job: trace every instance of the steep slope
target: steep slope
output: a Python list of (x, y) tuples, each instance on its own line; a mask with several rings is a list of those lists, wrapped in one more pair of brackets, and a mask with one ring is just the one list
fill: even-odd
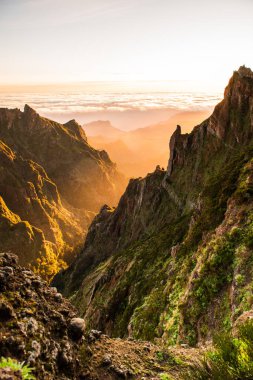
[(25, 105), (24, 113), (19, 110), (0, 109), (0, 198), (1, 202), (0, 217), (0, 249), (9, 250), (19, 255), (22, 265), (30, 265), (44, 277), (49, 278), (54, 274), (73, 260), (75, 254), (79, 249), (91, 220), (95, 213), (105, 201), (115, 205), (124, 185), (124, 178), (117, 172), (116, 167), (110, 160), (106, 152), (99, 152), (89, 146), (82, 128), (74, 120), (62, 125), (40, 117), (34, 110)]
[(83, 251), (69, 268), (56, 276), (54, 283), (78, 308), (89, 324), (115, 336), (131, 335), (138, 338), (151, 339), (162, 337), (167, 343), (184, 342), (194, 344), (211, 339), (213, 331), (228, 329), (241, 314), (252, 307), (250, 292), (253, 283), (251, 237), (253, 233), (252, 220), (253, 98), (253, 74), (250, 69), (242, 67), (232, 75), (225, 92), (223, 101), (216, 106), (212, 115), (189, 134), (182, 135), (179, 125), (170, 140), (170, 156), (167, 171), (157, 168), (155, 172), (142, 179), (131, 180), (116, 209), (104, 207), (91, 225)]
[(42, 167), (32, 161), (23, 159), (12, 151), (7, 145), (0, 141), (0, 249), (19, 253), (21, 265), (31, 265), (34, 269), (39, 271), (43, 276), (49, 278), (59, 270), (64, 264), (63, 259), (68, 260), (68, 251), (77, 245), (83, 237), (83, 230), (88, 227), (88, 217), (84, 213), (83, 218), (78, 218), (70, 211), (63, 207), (56, 185), (51, 181)]
[[(84, 321), (77, 317), (76, 311), (71, 304), (52, 288), (32, 272), (18, 265), (17, 256), (9, 253), (0, 253), (0, 357), (9, 358), (22, 362), (29, 366), (37, 380), (85, 380), (150, 379), (156, 380), (161, 379), (163, 374), (174, 374), (173, 378), (178, 379), (178, 375), (184, 373), (190, 363), (196, 362), (201, 355), (195, 350), (169, 350), (147, 342), (140, 342), (129, 340), (111, 339), (95, 329), (84, 335)], [(9, 375), (4, 378), (0, 368), (0, 379), (14, 379), (8, 370)]]
[(24, 361), (35, 370), (36, 379), (62, 379), (77, 378), (81, 371), (79, 363), (78, 340), (72, 338), (70, 327), (76, 315), (74, 308), (53, 289), (46, 286), (46, 283), (32, 273), (32, 271), (20, 267), (17, 262), (17, 256), (5, 253), (0, 253), (0, 286), (1, 290), (0, 299), (0, 357), (11, 357), (20, 361)]
[(84, 208), (87, 210), (98, 211), (104, 201), (116, 204), (124, 185), (124, 180), (121, 175), (117, 172), (115, 164), (110, 161), (109, 157), (105, 151), (98, 151), (92, 148), (87, 142), (85, 134), (80, 126), (73, 120), (63, 125), (45, 118), (40, 117), (33, 109), (26, 105), (23, 112), (17, 109), (13, 110), (4, 109), (0, 109), (0, 139), (12, 149), (17, 152), (25, 159), (31, 159), (43, 167), (49, 176), (56, 184), (60, 193), (70, 205), (76, 208)]

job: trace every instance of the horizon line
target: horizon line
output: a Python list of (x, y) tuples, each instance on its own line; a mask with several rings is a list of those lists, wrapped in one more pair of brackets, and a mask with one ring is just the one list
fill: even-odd
[(112, 79), (114, 80), (91, 80), (73, 81), (59, 82), (61, 81), (53, 82), (54, 81), (48, 82), (4, 82), (0, 83), (0, 87), (11, 86), (37, 86), (60, 85), (75, 85), (88, 84), (86, 83), (92, 84), (96, 84), (117, 83), (149, 83), (156, 82), (154, 83), (176, 82), (201, 82), (201, 83), (205, 82), (209, 82), (209, 80), (202, 81), (204, 80), (202, 79), (156, 79), (140, 79), (134, 80), (136, 79), (126, 80), (127, 79), (121, 80), (116, 80)]

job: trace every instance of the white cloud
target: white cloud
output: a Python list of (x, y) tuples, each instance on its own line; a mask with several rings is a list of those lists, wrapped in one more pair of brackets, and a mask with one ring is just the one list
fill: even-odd
[(150, 92), (142, 91), (130, 92), (123, 88), (119, 88), (116, 92), (105, 92), (103, 85), (100, 89), (98, 84), (97, 89), (93, 94), (90, 90), (70, 91), (65, 91), (54, 89), (54, 91), (34, 92), (13, 93), (0, 92), (0, 107), (21, 108), (26, 103), (33, 107), (39, 112), (49, 114), (66, 114), (78, 112), (88, 113), (101, 112), (111, 112), (138, 111), (145, 111), (149, 110), (173, 108), (178, 109), (201, 109), (210, 107), (216, 104), (221, 99), (221, 94), (214, 93), (209, 94), (197, 92), (192, 92), (156, 91)]

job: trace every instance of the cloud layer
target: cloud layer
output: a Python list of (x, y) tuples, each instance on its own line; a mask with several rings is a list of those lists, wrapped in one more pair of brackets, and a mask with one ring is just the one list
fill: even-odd
[(111, 92), (103, 93), (99, 92), (91, 93), (83, 91), (61, 91), (57, 92), (48, 92), (0, 93), (0, 107), (22, 108), (24, 104), (28, 104), (40, 113), (47, 114), (65, 114), (83, 112), (81, 113), (107, 112), (142, 111), (165, 109), (186, 110), (196, 110), (209, 108), (216, 104), (221, 98), (221, 94), (209, 94), (194, 92), (155, 92), (151, 93), (139, 92)]

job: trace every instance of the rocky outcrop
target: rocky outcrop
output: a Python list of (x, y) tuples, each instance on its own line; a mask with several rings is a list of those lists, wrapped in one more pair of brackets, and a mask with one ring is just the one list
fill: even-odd
[(181, 127), (178, 125), (174, 133), (172, 134), (169, 145), (170, 151), (170, 156), (168, 164), (168, 170), (167, 168), (168, 175), (171, 175), (173, 167), (173, 163), (175, 162), (176, 154), (177, 156), (176, 147), (178, 146), (180, 137), (181, 135)]
[(230, 80), (228, 85), (225, 90), (224, 95), (224, 100), (216, 106), (213, 113), (208, 122), (208, 131), (221, 139), (225, 140), (230, 146), (235, 147), (239, 144), (246, 144), (252, 135), (253, 126), (252, 117), (252, 109), (253, 105), (252, 100), (253, 79), (251, 70), (242, 66), (238, 71), (236, 71)]
[(83, 251), (69, 268), (55, 277), (54, 283), (65, 295), (69, 296), (86, 320), (87, 325), (100, 329), (114, 336), (131, 336), (144, 339), (162, 338), (168, 343), (180, 342), (193, 345), (211, 339), (214, 332), (222, 328), (229, 328), (240, 314), (252, 306), (247, 294), (253, 280), (249, 264), (250, 237), (252, 232), (251, 213), (252, 208), (251, 197), (253, 126), (253, 79), (247, 68), (241, 68), (233, 74), (225, 91), (223, 101), (216, 106), (212, 115), (188, 134), (182, 135), (179, 125), (172, 138), (170, 158), (167, 172), (158, 169), (143, 179), (137, 179), (130, 182), (116, 209), (103, 208), (90, 227)]
[[(19, 266), (17, 262), (17, 256), (10, 254), (0, 254), (0, 287), (1, 291), (0, 300), (0, 338), (1, 342), (0, 349), (0, 357), (11, 357), (21, 362), (25, 360), (27, 365), (35, 369), (36, 379), (77, 379), (81, 371), (79, 360), (78, 346), (77, 342), (70, 337), (68, 330), (72, 320), (76, 315), (74, 308), (54, 289), (47, 287), (45, 282), (31, 272)], [(79, 336), (79, 342), (83, 336)]]
[(86, 141), (87, 143), (87, 138), (85, 133), (82, 127), (73, 119), (66, 123), (64, 125), (73, 136), (79, 139), (82, 139)]
[[(45, 171), (41, 166), (30, 160), (25, 160), (20, 156), (15, 153), (6, 145), (0, 141), (0, 216), (1, 220), (0, 229), (0, 246), (2, 250), (10, 250), (19, 253), (21, 264), (38, 268), (43, 275), (50, 277), (60, 266), (60, 261), (64, 255), (64, 245), (68, 245), (72, 247), (83, 238), (83, 230), (85, 226), (85, 215), (82, 221), (77, 219), (74, 213), (63, 206), (58, 190), (55, 184), (47, 175)], [(88, 222), (88, 218), (86, 218), (86, 229)]]
[(84, 132), (77, 122), (72, 120), (63, 125), (41, 117), (32, 109), (26, 105), (23, 113), (19, 110), (0, 109), (0, 198), (1, 202), (0, 215), (0, 249), (9, 250), (20, 255), (21, 265), (30, 265), (44, 277), (49, 278), (63, 267), (70, 263), (81, 245), (89, 224), (99, 207), (105, 202), (111, 202), (115, 205), (124, 184), (124, 179), (118, 172), (106, 153), (97, 151), (89, 146)]
[[(242, 66), (238, 71), (235, 71), (226, 88), (224, 94), (224, 98), (215, 108), (211, 116), (200, 125), (194, 128), (190, 134), (181, 134), (181, 129), (178, 125), (170, 141), (170, 156), (168, 168), (168, 175), (171, 177), (174, 166), (177, 170), (173, 178), (178, 176), (178, 171), (184, 167), (188, 170), (194, 181), (198, 180), (196, 177), (198, 171), (198, 176), (201, 182), (201, 163), (208, 167), (211, 154), (218, 156), (220, 151), (230, 150), (237, 149), (239, 145), (247, 145), (252, 138), (253, 128), (253, 120), (252, 116), (253, 104), (252, 96), (253, 90), (253, 80), (252, 76), (248, 74), (244, 75), (245, 69), (247, 73), (252, 71)], [(207, 148), (211, 151), (206, 151)]]
[[(5, 359), (6, 367), (0, 370), (0, 378), (8, 380), (13, 379), (23, 379), (19, 371), (13, 371), (8, 365), (10, 359), (26, 366), (37, 380), (98, 380), (105, 379), (109, 380), (128, 379), (160, 379), (163, 374), (167, 376), (183, 374), (187, 368), (201, 354), (194, 350), (174, 349), (170, 350), (147, 342), (140, 342), (132, 340), (111, 339), (100, 331), (94, 330), (89, 331), (84, 334), (84, 320), (78, 317), (72, 305), (58, 293), (56, 289), (48, 286), (43, 280), (32, 272), (18, 265), (17, 256), (9, 253), (0, 253), (0, 357)], [(183, 361), (185, 365), (178, 366)]]
[(243, 66), (242, 66), (239, 68), (237, 73), (238, 73), (241, 78), (245, 77), (248, 78), (252, 78), (253, 80), (253, 73), (251, 69), (246, 67), (245, 66), (244, 64)]

